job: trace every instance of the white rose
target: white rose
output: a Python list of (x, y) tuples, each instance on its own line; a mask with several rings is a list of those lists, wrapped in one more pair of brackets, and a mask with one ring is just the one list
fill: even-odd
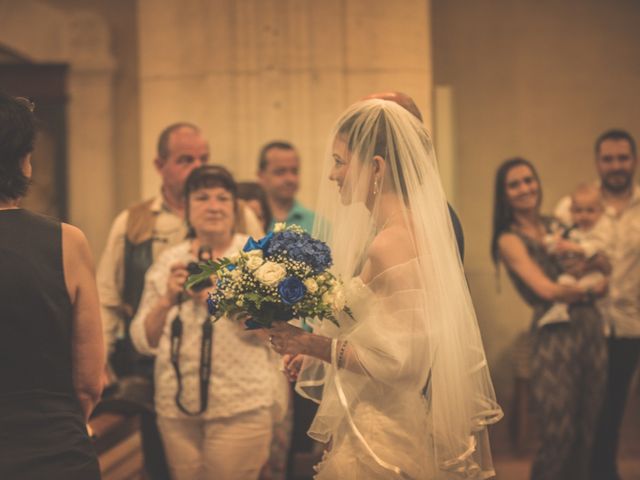
[(318, 289), (318, 285), (316, 281), (312, 278), (308, 278), (303, 282), (309, 293), (314, 294)]
[(257, 256), (251, 256), (247, 259), (246, 266), (249, 271), (253, 271), (259, 268), (264, 262), (264, 261), (261, 257)]
[(284, 267), (276, 262), (266, 261), (263, 265), (258, 268), (255, 273), (255, 276), (259, 281), (268, 286), (275, 286), (283, 279), (286, 274), (286, 271)]
[(344, 294), (341, 288), (334, 288), (323, 295), (322, 299), (324, 303), (330, 305), (333, 310), (337, 313), (343, 310), (346, 304), (346, 299)]
[(259, 249), (256, 249), (245, 252), (247, 256), (252, 257), (256, 257), (263, 258), (264, 252), (263, 254), (263, 250)]
[(231, 262), (235, 264), (239, 259), (241, 254), (239, 253), (241, 252), (237, 252), (227, 257)]
[(282, 222), (277, 222), (279, 223), (275, 223), (273, 230), (274, 234), (275, 233), (279, 232), (285, 229), (286, 225), (286, 224)]
[(342, 289), (338, 288), (334, 290), (333, 301), (333, 307), (334, 311), (339, 312), (343, 310), (345, 308), (346, 304), (346, 298)]
[(324, 304), (331, 305), (333, 304), (333, 296), (332, 292), (328, 291), (324, 293), (322, 297), (322, 301)]
[(241, 276), (241, 272), (239, 269), (235, 269), (231, 271), (231, 278), (235, 281), (237, 281)]

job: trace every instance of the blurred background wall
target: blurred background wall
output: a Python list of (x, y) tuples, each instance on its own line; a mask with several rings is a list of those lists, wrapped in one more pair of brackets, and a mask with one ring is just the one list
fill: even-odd
[[(251, 178), (255, 175), (258, 151), (261, 145), (273, 139), (289, 140), (298, 147), (302, 160), (302, 201), (311, 205), (315, 197), (315, 180), (320, 173), (330, 125), (345, 107), (362, 96), (381, 89), (395, 88), (412, 92), (425, 112), (430, 112), (431, 79), (429, 2), (422, 0), (391, 2), (380, 0), (300, 0), (294, 1), (272, 0), (142, 0), (138, 2), (139, 74), (141, 125), (141, 159), (152, 159), (157, 134), (164, 126), (180, 117), (200, 124), (210, 137), (213, 161), (229, 165), (238, 178)], [(155, 193), (158, 183), (150, 161), (142, 163), (142, 193), (146, 196)]]
[[(241, 179), (253, 179), (259, 146), (273, 138), (289, 140), (298, 147), (303, 161), (301, 200), (312, 208), (329, 128), (339, 113), (350, 103), (375, 90), (401, 90), (415, 98), (434, 133), (447, 189), (464, 225), (467, 245), (466, 269), (499, 397), (508, 404), (512, 382), (511, 353), (514, 336), (528, 328), (529, 312), (514, 293), (503, 271), (499, 282), (488, 256), (494, 169), (504, 158), (522, 154), (538, 166), (544, 187), (544, 209), (549, 213), (558, 199), (580, 181), (594, 178), (592, 144), (598, 134), (609, 127), (621, 127), (640, 137), (640, 44), (637, 40), (640, 3), (634, 0), (567, 0), (560, 2), (526, 0), (323, 0), (0, 0), (0, 88), (6, 71), (51, 64), (66, 68), (63, 95), (65, 129), (51, 157), (62, 157), (63, 216), (86, 231), (97, 257), (101, 252), (110, 223), (117, 212), (129, 204), (155, 194), (159, 184), (152, 163), (157, 135), (166, 124), (183, 119), (200, 125), (210, 141), (213, 161), (227, 165)], [(13, 90), (43, 87), (16, 82)]]

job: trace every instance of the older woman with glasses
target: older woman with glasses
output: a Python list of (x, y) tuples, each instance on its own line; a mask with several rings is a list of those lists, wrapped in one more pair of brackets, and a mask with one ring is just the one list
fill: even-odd
[(139, 309), (131, 325), (131, 336), (135, 346), (143, 354), (155, 355), (155, 403), (159, 427), (174, 480), (201, 480), (218, 478), (243, 480), (256, 479), (268, 456), (274, 412), (281, 409), (278, 397), (279, 376), (277, 356), (271, 352), (260, 332), (249, 332), (238, 322), (224, 317), (213, 325), (206, 308), (207, 291), (214, 287), (212, 282), (205, 282), (185, 291), (184, 286), (193, 263), (199, 259), (227, 257), (241, 249), (247, 240), (247, 235), (235, 233), (238, 207), (236, 182), (223, 167), (207, 165), (194, 169), (185, 184), (186, 213), (190, 234), (188, 239), (164, 252), (147, 272), (144, 291)]

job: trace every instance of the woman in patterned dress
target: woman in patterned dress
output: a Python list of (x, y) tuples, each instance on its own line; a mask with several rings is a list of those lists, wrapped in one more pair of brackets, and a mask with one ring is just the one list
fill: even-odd
[[(606, 371), (606, 351), (600, 315), (594, 304), (594, 297), (605, 293), (606, 283), (591, 292), (586, 292), (579, 287), (561, 285), (555, 281), (562, 271), (562, 264), (545, 249), (544, 238), (558, 227), (557, 220), (540, 214), (542, 191), (540, 181), (534, 166), (523, 158), (514, 158), (504, 162), (497, 171), (495, 183), (494, 223), (491, 253), (495, 263), (503, 262), (516, 289), (525, 302), (533, 308), (531, 368), (531, 389), (538, 422), (540, 445), (533, 463), (531, 475), (532, 480), (559, 480), (571, 478), (588, 478), (588, 461), (593, 442), (596, 417), (603, 397)], [(570, 321), (537, 326), (538, 322), (554, 301), (570, 303)]]

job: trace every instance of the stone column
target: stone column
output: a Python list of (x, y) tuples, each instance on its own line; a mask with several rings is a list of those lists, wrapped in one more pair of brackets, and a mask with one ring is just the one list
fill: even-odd
[(69, 98), (68, 118), (70, 135), (69, 142), (69, 161), (68, 165), (70, 220), (84, 230), (91, 243), (97, 259), (106, 241), (111, 221), (116, 214), (114, 196), (118, 194), (114, 184), (113, 131), (113, 111), (112, 86), (115, 64), (110, 53), (108, 28), (99, 17), (85, 12), (67, 16), (71, 65), (69, 77)]
[(92, 13), (68, 13), (37, 1), (27, 0), (16, 2), (9, 0), (0, 0), (0, 42), (34, 63), (64, 63), (70, 66), (68, 85), (69, 100), (67, 112), (68, 116), (69, 150), (67, 167), (68, 177), (70, 221), (84, 230), (91, 244), (94, 255), (100, 255), (114, 214), (114, 187), (112, 80), (115, 62), (110, 52), (110, 33), (103, 19)]

